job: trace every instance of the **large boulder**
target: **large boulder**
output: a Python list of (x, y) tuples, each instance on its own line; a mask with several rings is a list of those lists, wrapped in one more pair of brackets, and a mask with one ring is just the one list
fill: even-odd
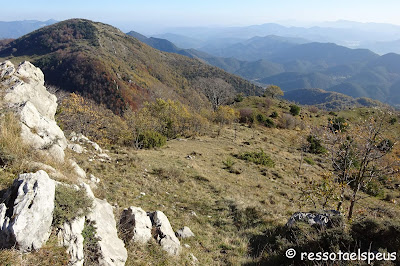
[(127, 241), (131, 241), (142, 243), (146, 243), (151, 239), (152, 235), (151, 236), (152, 225), (151, 221), (149, 217), (145, 211), (139, 207), (135, 207), (131, 206), (130, 208), (123, 210), (120, 220), (120, 229), (123, 231)]
[(0, 248), (6, 248), (15, 247), (21, 251), (26, 252), (39, 249), (48, 239), (50, 235), (53, 216), (55, 192), (55, 182), (49, 177), (45, 171), (41, 170), (35, 173), (20, 174), (13, 184), (7, 191), (4, 196), (0, 205)]
[(59, 161), (64, 161), (64, 150), (67, 146), (67, 141), (62, 131), (57, 125), (54, 119), (57, 107), (56, 96), (48, 92), (44, 84), (44, 76), (41, 70), (30, 63), (26, 61), (19, 65), (17, 70), (11, 62), (7, 61), (0, 64), (1, 89), (4, 94), (4, 102), (19, 115), (22, 127), (21, 134), (22, 138), (30, 145), (37, 149), (42, 151)]
[(178, 255), (181, 251), (180, 240), (176, 237), (174, 232), (167, 217), (163, 212), (159, 211), (154, 212), (149, 214), (152, 222), (153, 226), (156, 230), (156, 239), (163, 249), (170, 255)]
[(68, 252), (70, 256), (70, 261), (69, 265), (76, 266), (82, 266), (84, 262), (84, 239), (82, 235), (82, 232), (84, 228), (85, 222), (85, 217), (79, 217), (70, 222), (66, 222), (58, 233), (58, 236), (60, 244), (66, 247)]
[[(127, 251), (122, 240), (118, 238), (115, 220), (112, 207), (106, 200), (102, 200), (94, 198), (93, 204), (93, 208), (92, 212), (88, 215), (87, 219), (92, 222), (93, 222), (96, 228), (96, 237), (100, 238), (98, 245), (100, 255), (99, 262), (98, 260), (99, 265), (107, 265), (112, 266), (124, 265), (127, 259)], [(87, 191), (91, 189), (86, 186)]]

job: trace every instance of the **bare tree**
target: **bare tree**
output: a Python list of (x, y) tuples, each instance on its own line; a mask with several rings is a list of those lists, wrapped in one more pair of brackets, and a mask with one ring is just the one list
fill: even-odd
[(232, 102), (234, 97), (235, 93), (233, 86), (220, 78), (209, 78), (199, 77), (195, 83), (195, 87), (203, 91), (203, 92), (210, 102), (215, 112), (219, 106), (228, 104), (228, 103)]

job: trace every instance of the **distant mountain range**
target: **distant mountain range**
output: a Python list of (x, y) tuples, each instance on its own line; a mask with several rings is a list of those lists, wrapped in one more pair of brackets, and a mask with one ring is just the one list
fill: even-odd
[(167, 39), (179, 46), (185, 48), (194, 48), (210, 52), (208, 47), (213, 47), (216, 43), (218, 47), (230, 45), (256, 37), (272, 35), (285, 37), (305, 39), (311, 42), (330, 42), (351, 48), (366, 48), (378, 53), (383, 54), (393, 52), (400, 52), (400, 47), (397, 45), (400, 40), (400, 26), (396, 25), (380, 23), (364, 23), (340, 20), (333, 22), (323, 22), (307, 27), (284, 26), (276, 23), (268, 23), (260, 25), (254, 25), (242, 27), (219, 27), (215, 28), (205, 27), (186, 27), (166, 29), (163, 33), (155, 35), (155, 37)]
[(16, 21), (12, 21), (8, 22), (0, 21), (0, 39), (6, 39), (10, 38), (15, 39), (40, 28), (53, 24), (57, 22), (56, 20), (50, 19), (51, 20), (44, 21), (30, 20)]
[(193, 58), (197, 58), (207, 63), (221, 68), (231, 73), (239, 75), (261, 85), (274, 84), (279, 86), (285, 91), (295, 91), (302, 93), (301, 89), (312, 89), (317, 88), (342, 93), (356, 98), (367, 97), (397, 106), (400, 105), (400, 55), (392, 53), (381, 56), (366, 49), (352, 49), (331, 43), (309, 43), (304, 39), (274, 36), (256, 37), (238, 43), (225, 46), (208, 48), (208, 53), (192, 49), (180, 49), (168, 40), (129, 33), (154, 48), (169, 52), (182, 54)]

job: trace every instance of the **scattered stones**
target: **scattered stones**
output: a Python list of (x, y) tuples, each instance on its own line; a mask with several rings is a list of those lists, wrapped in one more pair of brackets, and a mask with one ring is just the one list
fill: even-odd
[(178, 230), (175, 234), (178, 238), (188, 238), (196, 236), (194, 234), (189, 227), (186, 226)]
[(176, 236), (172, 228), (168, 219), (164, 213), (160, 211), (156, 211), (152, 213), (149, 213), (152, 223), (155, 228), (156, 232), (156, 240), (166, 252), (170, 255), (179, 255), (181, 249), (180, 242)]
[(4, 203), (0, 204), (0, 248), (6, 248), (15, 247), (24, 252), (40, 249), (43, 244), (47, 241), (50, 235), (53, 216), (55, 192), (55, 182), (51, 180), (45, 171), (41, 170), (35, 173), (20, 174), (11, 187), (7, 191), (2, 200)]
[(152, 237), (151, 233), (152, 225), (150, 218), (144, 210), (140, 208), (131, 206), (130, 208), (123, 210), (120, 221), (120, 227), (126, 237), (126, 241), (131, 241), (138, 242), (143, 244), (149, 241)]

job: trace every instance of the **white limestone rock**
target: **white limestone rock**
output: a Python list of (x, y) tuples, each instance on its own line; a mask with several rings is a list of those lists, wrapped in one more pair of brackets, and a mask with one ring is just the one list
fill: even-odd
[(127, 259), (127, 251), (122, 240), (118, 238), (115, 220), (112, 207), (106, 200), (102, 200), (95, 198), (93, 204), (93, 209), (91, 213), (87, 216), (88, 220), (94, 222), (96, 228), (96, 235), (100, 240), (98, 243), (101, 256), (99, 259), (99, 265), (116, 266), (124, 265)]
[(85, 221), (85, 217), (79, 217), (70, 222), (66, 222), (58, 233), (58, 237), (60, 245), (67, 247), (67, 252), (70, 256), (70, 260), (69, 265), (76, 266), (82, 266), (84, 262), (84, 239), (82, 235), (82, 232), (84, 228)]
[(178, 238), (188, 238), (196, 236), (194, 234), (189, 227), (186, 226), (180, 229), (175, 233)]
[(15, 113), (19, 115), (21, 123), (21, 135), (24, 140), (34, 148), (46, 153), (50, 156), (59, 161), (64, 161), (64, 150), (67, 146), (67, 141), (62, 131), (57, 125), (54, 119), (57, 107), (56, 96), (48, 92), (44, 86), (44, 76), (41, 70), (30, 63), (25, 61), (16, 69), (11, 62), (7, 61), (0, 64), (0, 75), (2, 76), (1, 87), (4, 93), (4, 100)]
[(143, 244), (149, 241), (152, 237), (151, 232), (152, 228), (152, 224), (150, 219), (146, 212), (140, 207), (135, 207), (131, 206), (131, 207), (123, 210), (120, 221), (120, 226), (121, 230), (123, 230), (127, 240), (130, 241), (138, 242)]
[(71, 159), (69, 161), (71, 165), (72, 166), (74, 171), (77, 176), (83, 179), (86, 179), (86, 173), (76, 162)]
[(181, 251), (180, 240), (176, 237), (168, 219), (164, 213), (160, 211), (156, 211), (149, 214), (153, 225), (155, 228), (157, 233), (157, 237), (156, 239), (163, 249), (170, 255), (178, 255)]
[(40, 249), (44, 243), (48, 240), (51, 232), (51, 226), (53, 218), (52, 214), (54, 209), (55, 187), (55, 182), (49, 177), (45, 171), (41, 170), (35, 173), (20, 174), (6, 193), (3, 198), (4, 203), (0, 204), (0, 248), (6, 248), (15, 247), (24, 252)]
[(84, 152), (84, 148), (81, 145), (77, 144), (68, 144), (68, 148), (73, 151), (79, 154), (83, 153)]

